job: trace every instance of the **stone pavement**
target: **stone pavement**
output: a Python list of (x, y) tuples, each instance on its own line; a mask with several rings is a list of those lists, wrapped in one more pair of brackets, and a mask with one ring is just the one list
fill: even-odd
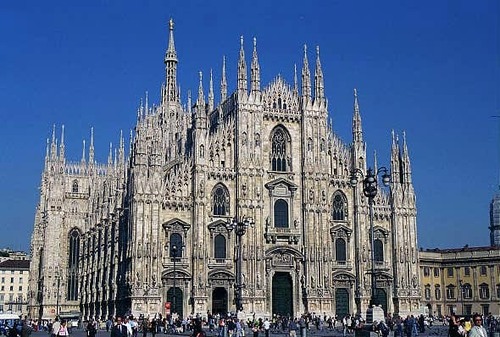
[[(418, 337), (447, 337), (448, 333), (448, 327), (440, 324), (439, 325), (435, 325), (429, 328), (427, 327), (425, 332), (418, 335)], [(307, 332), (307, 337), (342, 337), (342, 330), (339, 328), (333, 330), (323, 329), (321, 332), (313, 328)], [(171, 334), (157, 333), (155, 337), (169, 337), (174, 336), (185, 337), (190, 336), (189, 332), (179, 334)], [(80, 329), (73, 329), (70, 337), (86, 337), (85, 331)], [(31, 337), (47, 337), (49, 333), (42, 331), (41, 331), (31, 333)], [(278, 337), (289, 337), (289, 333), (279, 332), (272, 332), (269, 336)], [(103, 330), (99, 330), (96, 337), (109, 337), (110, 333)], [(206, 330), (208, 337), (218, 337), (216, 332), (211, 333)], [(247, 330), (246, 337), (253, 337), (253, 333)], [(263, 332), (259, 333), (259, 337), (263, 337), (266, 335)], [(347, 335), (347, 337), (355, 337), (353, 333)], [(391, 332), (389, 337), (394, 337), (394, 332)], [(148, 333), (146, 337), (152, 337), (152, 333)], [(142, 333), (138, 333), (138, 337), (143, 337)], [(301, 336), (297, 331), (297, 337)]]

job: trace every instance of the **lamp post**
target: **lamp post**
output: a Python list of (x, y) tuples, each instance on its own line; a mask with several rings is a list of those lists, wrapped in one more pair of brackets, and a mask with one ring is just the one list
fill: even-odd
[(371, 251), (371, 289), (370, 306), (375, 305), (377, 300), (376, 295), (376, 289), (375, 260), (374, 237), (373, 214), (373, 201), (378, 191), (378, 183), (377, 179), (378, 175), (381, 175), (384, 186), (388, 186), (390, 182), (390, 177), (388, 169), (384, 167), (380, 167), (374, 171), (369, 167), (365, 175), (359, 168), (352, 172), (350, 182), (352, 186), (357, 186), (358, 180), (358, 175), (364, 178), (363, 181), (363, 194), (368, 198), (369, 204), (370, 237)]
[(235, 304), (237, 311), (243, 311), (242, 298), (242, 288), (245, 286), (242, 283), (242, 269), (241, 238), (245, 235), (247, 228), (254, 225), (254, 219), (245, 217), (240, 220), (234, 218), (230, 220), (226, 223), (226, 228), (230, 231), (234, 230), (236, 235), (235, 257), (234, 257), (236, 269), (236, 281), (234, 286)]

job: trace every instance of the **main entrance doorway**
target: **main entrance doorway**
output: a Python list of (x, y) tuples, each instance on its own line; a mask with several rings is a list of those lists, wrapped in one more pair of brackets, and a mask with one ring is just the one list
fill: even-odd
[(378, 288), (376, 290), (376, 301), (375, 303), (382, 306), (382, 310), (383, 309), (385, 314), (387, 314), (387, 294), (385, 290), (386, 289)]
[(215, 314), (219, 314), (222, 316), (226, 315), (228, 312), (228, 293), (226, 289), (221, 287), (218, 287), (213, 290), (212, 295), (212, 312), (215, 316)]
[[(181, 289), (177, 287), (175, 288), (169, 288), (167, 292), (167, 301), (171, 303), (171, 311), (172, 313), (176, 313), (180, 316), (178, 317), (183, 317), (183, 293)], [(174, 294), (174, 289), (175, 289), (175, 293)]]
[(335, 291), (335, 308), (336, 306), (335, 312), (339, 319), (341, 319), (350, 313), (349, 306), (350, 305), (349, 300), (349, 295), (347, 289), (343, 288), (337, 288)]
[(294, 316), (293, 305), (293, 300), (292, 281), (291, 277), (289, 273), (282, 272), (278, 272), (273, 276), (272, 285), (272, 314), (278, 314), (284, 316)]

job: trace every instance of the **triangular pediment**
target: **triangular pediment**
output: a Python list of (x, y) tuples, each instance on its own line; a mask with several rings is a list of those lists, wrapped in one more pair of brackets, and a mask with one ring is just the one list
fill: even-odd
[(220, 219), (218, 219), (208, 224), (209, 231), (210, 230), (214, 230), (219, 227), (227, 228), (226, 227), (226, 226), (228, 222), (224, 220)]
[(292, 191), (296, 191), (298, 188), (298, 186), (292, 182), (284, 178), (279, 178), (265, 184), (265, 186), (268, 190), (272, 191), (278, 187), (285, 187), (289, 190)]
[(164, 223), (163, 223), (162, 227), (167, 230), (181, 230), (185, 232), (186, 232), (190, 229), (191, 225), (183, 220), (182, 220), (178, 218), (174, 218), (170, 220)]

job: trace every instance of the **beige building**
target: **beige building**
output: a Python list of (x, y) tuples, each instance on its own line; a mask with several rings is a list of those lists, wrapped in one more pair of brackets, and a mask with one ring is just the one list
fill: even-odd
[(30, 259), (10, 259), (0, 262), (0, 313), (11, 313), (19, 315), (28, 315), (28, 287), (30, 263)]
[[(60, 137), (54, 132), (51, 141), (47, 140), (47, 150), (32, 238), (31, 290), (37, 294), (30, 303), (30, 312), (33, 317), (78, 312), (85, 318), (127, 313), (140, 314), (166, 313), (165, 304), (170, 302), (170, 310), (184, 316), (197, 313), (236, 311), (235, 302), (241, 302), (243, 312), (260, 316), (275, 314), (296, 315), (306, 311), (331, 314), (364, 313), (369, 304), (372, 288), (376, 288), (377, 301), (388, 312), (406, 313), (419, 311), (421, 295), (417, 239), (416, 208), (409, 153), (405, 138), (392, 134), (391, 157), (386, 159), (391, 176), (390, 188), (380, 188), (374, 200), (373, 255), (371, 246), (368, 199), (363, 195), (362, 175), (355, 186), (350, 185), (352, 172), (364, 175), (369, 167), (358, 99), (355, 91), (352, 115), (352, 138), (346, 143), (337, 136), (330, 120), (318, 47), (315, 52), (314, 74), (310, 69), (306, 47), (300, 74), (296, 71), (291, 85), (278, 75), (268, 84), (261, 86), (256, 39), (248, 69), (242, 38), (236, 76), (237, 86), (233, 92), (228, 92), (225, 61), (223, 61), (217, 103), (212, 73), (203, 80), (201, 72), (197, 98), (182, 100), (177, 80), (178, 61), (171, 21), (168, 47), (165, 56), (165, 79), (158, 104), (150, 105), (147, 98), (137, 112), (137, 121), (126, 156), (125, 141), (121, 135), (118, 148), (110, 149), (108, 163), (95, 162), (92, 130), (88, 150), (85, 144), (81, 161), (67, 161), (63, 127)], [(240, 223), (251, 218), (253, 222), (236, 250), (237, 235), (228, 225), (234, 220)], [(374, 287), (371, 281), (372, 268), (376, 275)]]
[(449, 315), (452, 311), (461, 314), (469, 315), (475, 313), (500, 315), (500, 247), (466, 247), (454, 249), (439, 249), (420, 251), (419, 255), (423, 293), (422, 304), (428, 308), (430, 314), (439, 315)]

